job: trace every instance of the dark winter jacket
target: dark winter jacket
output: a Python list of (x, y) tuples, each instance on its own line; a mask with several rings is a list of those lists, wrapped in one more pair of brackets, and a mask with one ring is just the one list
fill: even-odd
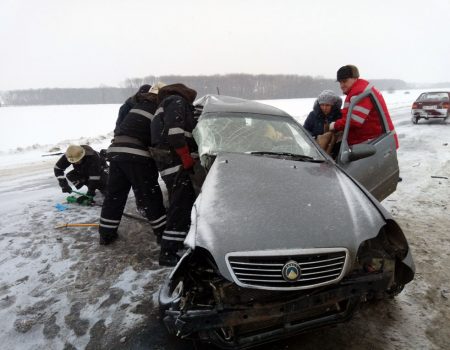
[(133, 108), (129, 110), (128, 114), (124, 117), (121, 123), (117, 125), (114, 131), (114, 137), (113, 142), (107, 150), (108, 160), (121, 161), (132, 161), (147, 162), (151, 157), (148, 149), (151, 145), (151, 125), (157, 106), (157, 95), (150, 93), (141, 94)]
[(340, 107), (334, 105), (329, 115), (325, 116), (321, 110), (319, 105), (317, 101), (314, 104), (313, 110), (309, 114), (303, 125), (305, 129), (309, 131), (311, 135), (315, 138), (319, 135), (324, 134), (324, 129), (325, 121), (329, 123), (333, 122), (341, 118), (341, 114)]
[(188, 145), (191, 152), (196, 151), (197, 146), (192, 136), (192, 132), (195, 126), (194, 113), (194, 108), (192, 104), (196, 96), (196, 91), (189, 88), (182, 84), (172, 84), (161, 88), (158, 94), (158, 98), (161, 102), (155, 114), (155, 118), (152, 124), (152, 142), (153, 146), (158, 147), (176, 149)]
[(175, 149), (180, 149), (187, 145), (191, 153), (197, 151), (197, 146), (193, 138), (192, 133), (195, 126), (194, 112), (194, 108), (192, 104), (196, 96), (197, 92), (181, 84), (173, 84), (163, 87), (158, 94), (158, 98), (161, 102), (158, 107), (153, 121), (151, 126), (153, 147), (170, 151), (171, 155), (167, 161), (157, 162), (161, 176), (165, 175), (167, 171), (175, 170), (180, 167), (181, 162), (179, 158), (176, 154)]
[(117, 120), (116, 123), (116, 127), (121, 124), (121, 123), (125, 117), (129, 112), (136, 104), (136, 98), (137, 97), (133, 96), (127, 99), (124, 104), (120, 107)]
[(105, 174), (106, 176), (105, 169), (108, 167), (105, 160), (100, 157), (99, 153), (94, 150), (88, 145), (81, 145), (85, 151), (85, 155), (81, 160), (79, 164), (69, 162), (65, 154), (57, 162), (54, 167), (54, 173), (58, 180), (61, 186), (64, 185), (68, 185), (65, 175), (65, 170), (72, 165), (74, 169), (78, 174), (87, 179), (88, 195), (95, 195), (95, 189), (102, 189), (106, 181)]

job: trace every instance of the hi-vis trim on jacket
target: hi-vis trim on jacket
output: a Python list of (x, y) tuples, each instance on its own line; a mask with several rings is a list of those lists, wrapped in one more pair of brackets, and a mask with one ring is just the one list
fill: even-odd
[(176, 166), (162, 170), (161, 172), (160, 170), (160, 175), (163, 176), (169, 175), (177, 172), (181, 169), (181, 165), (178, 165)]
[(160, 113), (164, 112), (164, 108), (163, 107), (159, 107), (155, 112), (155, 116)]
[(183, 134), (186, 132), (181, 128), (177, 127), (174, 128), (170, 128), (168, 131), (168, 135)]
[(181, 128), (177, 127), (176, 127), (168, 130), (168, 135), (184, 134), (184, 136), (192, 138), (192, 133), (190, 132), (188, 132)]
[(133, 113), (141, 115), (147, 118), (151, 121), (154, 119), (154, 115), (148, 112), (141, 109), (132, 109), (128, 112), (131, 113)]
[(357, 106), (359, 105), (355, 106), (353, 110), (361, 112), (367, 115), (370, 113), (370, 110), (361, 106)]
[(365, 120), (365, 119), (354, 114), (352, 114), (351, 117), (351, 119), (357, 122), (358, 123), (363, 124)]
[(163, 234), (162, 239), (166, 240), (179, 241), (183, 242), (185, 239), (187, 235), (187, 232), (179, 231), (164, 231)]
[(89, 180), (100, 180), (101, 178), (101, 176), (89, 176)]
[(66, 179), (66, 177), (64, 176), (57, 176), (57, 179)]
[(126, 153), (133, 154), (146, 157), (151, 158), (150, 152), (146, 151), (128, 147), (111, 147), (111, 146), (107, 149), (107, 153)]

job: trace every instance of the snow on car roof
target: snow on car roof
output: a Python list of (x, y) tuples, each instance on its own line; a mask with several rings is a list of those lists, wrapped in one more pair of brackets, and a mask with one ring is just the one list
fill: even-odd
[(205, 95), (194, 102), (195, 106), (203, 107), (203, 113), (219, 112), (240, 113), (253, 113), (287, 117), (291, 117), (289, 114), (275, 107), (264, 104), (264, 103), (227, 96), (219, 95)]

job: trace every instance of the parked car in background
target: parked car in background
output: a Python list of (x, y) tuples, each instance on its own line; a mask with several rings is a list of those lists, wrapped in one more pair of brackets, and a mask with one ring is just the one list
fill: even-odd
[(441, 118), (445, 121), (449, 117), (450, 113), (450, 92), (437, 91), (435, 92), (430, 92), (422, 93), (412, 105), (411, 115), (411, 119), (414, 124), (418, 123), (421, 118), (427, 120), (432, 119)]
[(379, 111), (384, 133), (376, 139), (364, 144), (348, 146), (346, 139), (350, 123), (348, 118), (339, 155), (336, 162), (326, 154), (296, 120), (281, 110), (257, 102), (222, 96), (209, 96), (197, 102), (202, 112), (193, 134), (199, 146), (199, 156), (208, 173), (191, 213), (192, 224), (185, 242), (187, 250), (161, 289), (159, 299), (161, 317), (169, 332), (181, 338), (193, 338), (227, 349), (244, 349), (317, 328), (345, 321), (367, 300), (394, 297), (414, 276), (414, 265), (407, 241), (400, 227), (379, 202), (395, 190), (399, 176), (394, 134), (389, 127), (375, 95), (369, 90), (354, 100), (349, 107), (349, 114), (360, 99), (369, 96)]

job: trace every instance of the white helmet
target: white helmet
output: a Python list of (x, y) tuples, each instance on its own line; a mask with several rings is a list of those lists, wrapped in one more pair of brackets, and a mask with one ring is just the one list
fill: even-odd
[(165, 86), (166, 86), (166, 84), (161, 82), (157, 82), (153, 84), (149, 91), (149, 93), (158, 94), (159, 90), (160, 89)]
[(65, 153), (65, 155), (67, 159), (70, 163), (76, 163), (80, 161), (85, 155), (85, 151), (83, 147), (76, 145), (70, 145), (67, 149)]

